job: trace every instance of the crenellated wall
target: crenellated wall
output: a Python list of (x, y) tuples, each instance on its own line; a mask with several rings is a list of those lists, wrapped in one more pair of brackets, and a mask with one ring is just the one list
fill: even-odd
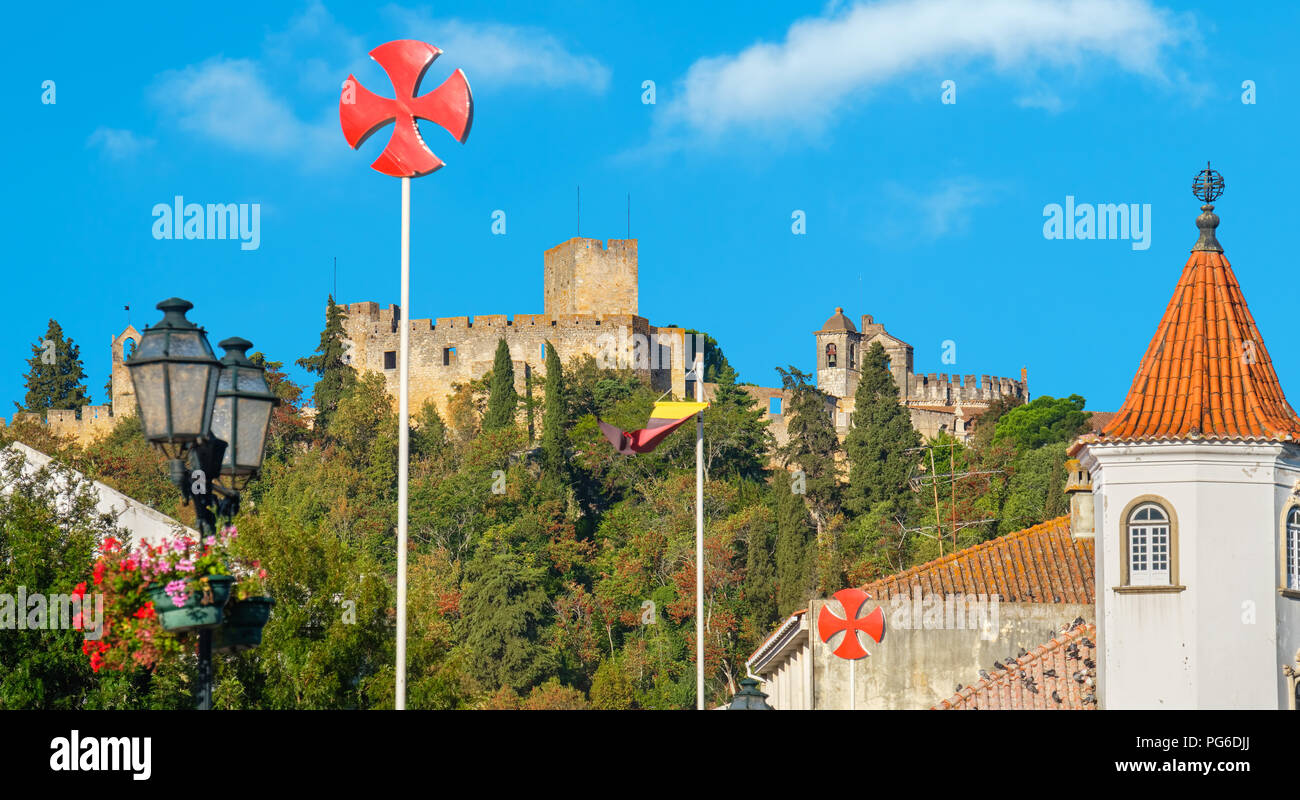
[[(587, 354), (603, 365), (630, 368), (659, 391), (671, 391), (677, 398), (686, 396), (686, 353), (691, 349), (683, 328), (655, 326), (637, 314), (637, 240), (610, 240), (607, 248), (599, 240), (574, 238), (545, 252), (544, 314), (488, 315), (410, 319), (410, 397), (413, 410), (431, 399), (442, 414), (455, 385), (479, 379), (492, 368), (498, 343), (503, 338), (510, 349), (519, 393), (524, 393), (525, 367), (537, 383), (545, 378), (545, 344), (549, 341), (563, 362)], [(400, 307), (367, 301), (347, 304), (344, 327), (352, 365), (362, 371), (383, 374), (390, 393), (396, 396), (400, 380), (397, 360), (400, 349), (402, 314)]]

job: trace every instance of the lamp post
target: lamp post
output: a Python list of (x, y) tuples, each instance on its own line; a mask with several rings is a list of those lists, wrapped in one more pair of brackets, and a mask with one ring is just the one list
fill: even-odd
[[(228, 338), (219, 344), (226, 352), (220, 362), (214, 355), (205, 331), (185, 317), (194, 304), (173, 297), (156, 304), (165, 315), (160, 322), (144, 331), (134, 353), (124, 362), (132, 379), (145, 439), (168, 458), (171, 478), (185, 501), (193, 503), (201, 536), (215, 535), (217, 514), (230, 521), (239, 510), (240, 490), (260, 472), (271, 412), (279, 400), (269, 391), (264, 369), (246, 357), (253, 343), (241, 338)], [(199, 633), (199, 682), (197, 707), (202, 711), (212, 708), (212, 628), (200, 628)], [(227, 476), (229, 487), (219, 483), (220, 476)]]

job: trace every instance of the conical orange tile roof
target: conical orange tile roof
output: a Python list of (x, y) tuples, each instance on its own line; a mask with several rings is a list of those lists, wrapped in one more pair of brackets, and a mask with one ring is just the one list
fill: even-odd
[(1300, 419), (1286, 400), (1269, 355), (1231, 267), (1214, 235), (1219, 221), (1207, 204), (1197, 222), (1202, 231), (1120, 410), (1101, 432), (1105, 438), (1135, 439), (1200, 437), (1283, 440), (1300, 438)]

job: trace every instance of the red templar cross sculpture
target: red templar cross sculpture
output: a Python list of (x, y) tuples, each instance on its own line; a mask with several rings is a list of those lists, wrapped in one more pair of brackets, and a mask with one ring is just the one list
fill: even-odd
[(394, 129), (387, 146), (371, 166), (383, 174), (395, 177), (419, 177), (436, 171), (445, 164), (424, 143), (417, 126), (417, 119), (429, 120), (441, 126), (463, 144), (469, 134), (473, 115), (473, 98), (464, 72), (458, 69), (438, 88), (422, 96), (415, 96), (426, 71), (441, 52), (438, 48), (416, 40), (395, 40), (376, 47), (369, 55), (387, 72), (396, 93), (395, 99), (383, 98), (367, 90), (351, 74), (343, 87), (339, 108), (342, 130), (349, 145), (355, 149), (387, 122), (394, 121)]
[(846, 617), (840, 618), (830, 611), (827, 604), (821, 608), (817, 623), (820, 639), (827, 644), (833, 635), (843, 631), (845, 636), (838, 646), (833, 650), (833, 654), (843, 659), (854, 660), (870, 655), (862, 646), (857, 634), (861, 631), (878, 643), (882, 640), (884, 633), (884, 615), (882, 609), (878, 607), (865, 617), (859, 619), (858, 614), (870, 595), (858, 589), (844, 589), (832, 595), (843, 607)]

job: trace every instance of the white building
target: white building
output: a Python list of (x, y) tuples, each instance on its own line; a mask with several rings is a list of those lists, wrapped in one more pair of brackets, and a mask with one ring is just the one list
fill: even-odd
[(1283, 672), (1300, 646), (1300, 419), (1285, 399), (1270, 357), (1215, 233), (1219, 220), (1208, 204), (1196, 221), (1201, 232), (1121, 409), (1099, 434), (1081, 437), (1071, 450), (1091, 479), (1095, 532), (1099, 702), (1103, 708), (1289, 708), (1293, 689)]
[[(98, 481), (87, 481), (81, 473), (59, 464), (51, 457), (20, 442), (15, 442), (0, 451), (1, 479), (5, 470), (9, 470), (15, 458), (18, 462), (17, 467), (23, 476), (31, 477), (43, 469), (49, 470), (49, 480), (57, 483), (59, 502), (67, 499), (66, 490), (80, 482), (87, 482), (96, 499), (96, 510), (102, 514), (115, 514), (117, 524), (130, 533), (132, 543), (147, 542), (154, 544), (181, 535), (199, 538), (198, 532), (183, 525), (178, 521)], [(7, 487), (0, 485), (0, 492), (7, 492)]]

